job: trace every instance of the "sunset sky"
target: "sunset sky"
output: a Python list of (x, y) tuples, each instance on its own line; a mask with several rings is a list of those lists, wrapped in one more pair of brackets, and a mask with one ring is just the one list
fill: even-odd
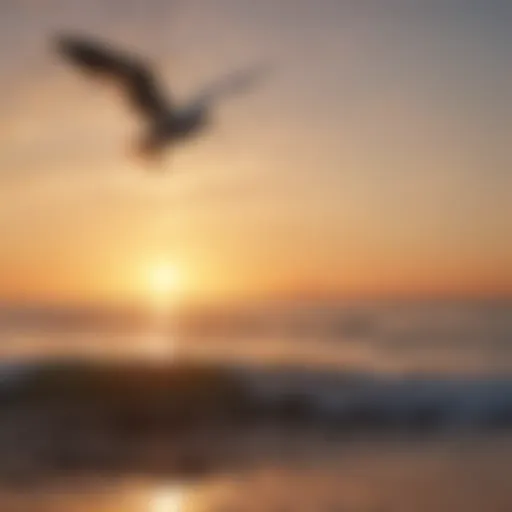
[[(177, 292), (185, 298), (300, 295), (500, 295), (512, 292), (512, 34), (512, 3), (505, 0), (165, 0), (2, 0), (0, 8), (0, 301), (107, 301), (144, 299), (156, 267), (171, 265), (178, 277)], [(59, 61), (48, 44), (53, 33), (62, 30), (93, 35), (148, 56), (161, 70), (163, 78), (177, 98), (187, 98), (208, 81), (252, 63), (269, 62), (273, 70), (266, 81), (248, 95), (227, 101), (216, 110), (216, 124), (201, 140), (170, 155), (167, 173), (149, 173), (128, 157), (127, 146), (137, 135), (137, 124), (110, 92), (89, 82)]]

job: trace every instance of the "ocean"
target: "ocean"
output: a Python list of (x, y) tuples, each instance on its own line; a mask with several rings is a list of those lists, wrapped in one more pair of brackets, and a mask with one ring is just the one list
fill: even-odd
[[(14, 389), (36, 369), (59, 360), (144, 360), (150, 365), (193, 360), (224, 368), (248, 385), (260, 402), (285, 413), (287, 421), (255, 421), (218, 438), (206, 431), (204, 443), (217, 451), (208, 473), (198, 476), (145, 472), (143, 467), (81, 476), (35, 474), (14, 485), (8, 478), (0, 489), (0, 509), (12, 511), (191, 511), (312, 511), (385, 512), (512, 511), (512, 492), (508, 480), (512, 466), (512, 302), (502, 301), (469, 301), (387, 302), (328, 304), (276, 304), (211, 313), (191, 314), (156, 326), (95, 313), (5, 309), (0, 316), (0, 351), (3, 362), (1, 385), (4, 390)], [(236, 467), (224, 462), (236, 455)]]

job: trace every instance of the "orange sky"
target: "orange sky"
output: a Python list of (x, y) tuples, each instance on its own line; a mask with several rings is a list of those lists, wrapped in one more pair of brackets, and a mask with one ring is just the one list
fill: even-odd
[[(500, 295), (512, 293), (512, 237), (507, 235), (512, 214), (509, 140), (512, 68), (500, 37), (511, 38), (495, 14), (469, 8), (455, 19), (441, 7), (427, 15), (414, 9), (349, 12), (344, 2), (283, 0), (278, 8), (271, 0), (238, 2), (195, 0), (174, 19), (158, 0), (151, 0), (143, 12), (134, 8), (116, 21), (102, 15), (99, 1), (86, 8), (74, 0), (61, 10), (59, 0), (46, 0), (47, 10), (34, 12), (27, 3), (1, 7), (0, 27), (15, 26), (20, 30), (3, 32), (0, 59), (2, 123), (0, 145), (0, 301), (91, 301), (146, 300), (151, 268), (167, 260), (180, 275), (179, 294), (182, 298), (294, 295)], [(169, 158), (169, 174), (147, 174), (126, 156), (126, 141), (136, 136), (136, 126), (118, 102), (56, 61), (45, 44), (55, 24), (98, 35), (109, 34), (112, 40), (151, 55), (180, 99), (208, 80), (246, 63), (271, 58), (278, 70), (260, 89), (218, 107), (214, 129), (195, 145), (184, 147)]]

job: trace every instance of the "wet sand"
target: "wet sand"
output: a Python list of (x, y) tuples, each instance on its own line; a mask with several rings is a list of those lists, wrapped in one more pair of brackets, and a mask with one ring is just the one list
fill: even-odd
[[(52, 474), (32, 474), (32, 478), (1, 482), (0, 509), (11, 512), (173, 512), (270, 511), (383, 512), (503, 512), (512, 510), (512, 492), (509, 481), (512, 464), (512, 437), (453, 436), (429, 440), (394, 438), (348, 440), (332, 439), (320, 431), (278, 432), (254, 432), (248, 436), (234, 438), (217, 452), (217, 465), (208, 474), (192, 476), (173, 472), (159, 474), (131, 469), (113, 471), (109, 473), (74, 474), (66, 471)], [(223, 450), (226, 454), (236, 452), (240, 463), (235, 471), (222, 462)]]

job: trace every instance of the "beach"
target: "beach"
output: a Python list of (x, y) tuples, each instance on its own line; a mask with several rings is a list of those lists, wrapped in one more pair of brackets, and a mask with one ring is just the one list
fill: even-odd
[(245, 466), (236, 472), (219, 471), (200, 478), (162, 474), (153, 476), (134, 473), (107, 475), (85, 475), (79, 478), (62, 475), (51, 478), (38, 478), (20, 485), (3, 485), (0, 495), (2, 509), (14, 512), (36, 511), (71, 512), (93, 511), (160, 512), (255, 511), (398, 512), (414, 510), (420, 512), (452, 512), (508, 511), (512, 506), (512, 494), (509, 487), (510, 459), (512, 452), (512, 439), (507, 437), (486, 439), (470, 437), (423, 441), (388, 439), (365, 440), (354, 443), (336, 442), (311, 433), (298, 436), (276, 435), (258, 443), (257, 453), (252, 453), (256, 445), (254, 440), (246, 445)]

